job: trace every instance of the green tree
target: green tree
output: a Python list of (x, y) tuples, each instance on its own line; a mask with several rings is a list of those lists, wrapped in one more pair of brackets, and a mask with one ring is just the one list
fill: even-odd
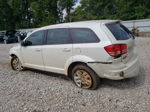
[(31, 9), (33, 16), (33, 18), (32, 19), (35, 27), (43, 26), (45, 25), (57, 23), (58, 19), (59, 19), (58, 17), (57, 4), (57, 0), (38, 0), (40, 1), (35, 1), (31, 3)]
[(72, 10), (74, 5), (76, 4), (77, 0), (59, 0), (58, 3), (58, 9), (60, 6), (61, 10), (61, 19), (62, 17), (62, 11), (65, 10), (67, 15), (66, 16), (66, 22), (67, 22), (71, 21), (70, 17), (71, 11)]
[(77, 8), (71, 15), (71, 18), (73, 18), (73, 21), (85, 20), (94, 19), (119, 19), (123, 20), (140, 19), (149, 18), (150, 16), (150, 0), (110, 0), (81, 0), (81, 7)]
[[(81, 0), (81, 6), (75, 9), (73, 9), (73, 7), (76, 3), (79, 0), (0, 0), (0, 30), (5, 30), (17, 28), (16, 29), (24, 28), (28, 28), (39, 27), (52, 24), (66, 22), (75, 21), (99, 19), (119, 19), (124, 20), (139, 19), (150, 18), (150, 0)], [(65, 10), (66, 14), (63, 14)], [(65, 15), (65, 19), (64, 21), (64, 17)]]
[(13, 18), (13, 13), (10, 6), (8, 5), (8, 1), (6, 0), (0, 0), (0, 28), (1, 30), (12, 29), (16, 26), (13, 25), (14, 20), (13, 22), (12, 16)]
[(34, 0), (9, 0), (9, 5), (10, 5), (13, 12), (13, 18), (15, 22), (16, 28), (28, 28), (32, 27), (31, 22), (31, 9), (30, 11), (31, 7), (30, 9), (30, 3)]

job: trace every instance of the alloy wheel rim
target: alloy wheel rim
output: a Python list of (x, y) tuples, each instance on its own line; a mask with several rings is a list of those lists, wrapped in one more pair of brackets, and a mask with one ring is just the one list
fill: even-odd
[(23, 68), (21, 65), (21, 64), (18, 58), (15, 58), (12, 63), (14, 69), (18, 71), (22, 70)]
[(90, 75), (88, 75), (90, 74), (83, 70), (77, 70), (74, 74), (74, 81), (78, 87), (82, 88), (86, 88), (84, 89), (89, 88), (92, 86), (92, 79)]

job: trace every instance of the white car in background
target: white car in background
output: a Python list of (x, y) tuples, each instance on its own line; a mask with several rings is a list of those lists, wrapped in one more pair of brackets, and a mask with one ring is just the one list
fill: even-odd
[(96, 89), (100, 82), (100, 78), (104, 78), (116, 80), (133, 77), (137, 76), (139, 72), (139, 63), (137, 54), (134, 51), (134, 37), (128, 29), (119, 22), (121, 21), (113, 20), (94, 20), (92, 21), (88, 21), (68, 23), (53, 25), (44, 27), (37, 29), (27, 36), (21, 44), (17, 46), (10, 49), (11, 63), (12, 68), (19, 71), (25, 68), (31, 68), (63, 74), (64, 74), (70, 77), (78, 87), (82, 88), (91, 89)]

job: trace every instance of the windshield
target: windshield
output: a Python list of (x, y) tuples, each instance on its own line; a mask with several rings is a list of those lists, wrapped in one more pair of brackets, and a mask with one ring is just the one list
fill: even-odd
[(130, 38), (134, 38), (134, 36), (132, 34), (126, 27), (119, 23), (114, 23), (112, 24), (106, 24), (107, 28), (109, 29), (116, 39), (117, 40), (126, 40)]

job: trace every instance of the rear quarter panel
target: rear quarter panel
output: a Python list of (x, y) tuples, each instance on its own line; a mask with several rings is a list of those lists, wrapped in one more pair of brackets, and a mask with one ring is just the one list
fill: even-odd
[[(87, 57), (90, 59), (92, 59), (88, 61), (90, 62), (91, 60), (95, 61), (106, 62), (113, 60), (112, 59), (109, 54), (105, 51), (104, 47), (111, 44), (111, 42), (107, 35), (106, 34), (101, 27), (101, 24), (91, 24), (87, 26), (85, 24), (85, 28), (89, 28), (90, 29), (96, 34), (100, 41), (101, 42), (95, 43), (77, 43), (73, 44), (73, 61), (77, 59), (75, 57), (77, 56), (81, 58), (86, 56)], [(73, 28), (80, 28), (80, 26), (74, 27), (76, 26), (72, 27)], [(81, 28), (83, 28), (82, 26)]]

